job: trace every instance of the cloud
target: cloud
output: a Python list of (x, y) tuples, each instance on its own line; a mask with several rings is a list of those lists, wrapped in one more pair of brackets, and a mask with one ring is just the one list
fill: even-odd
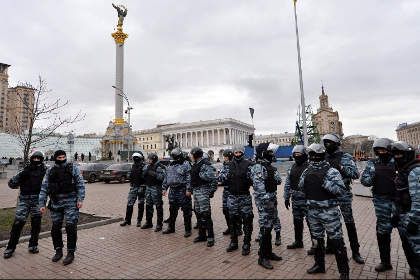
[[(125, 92), (133, 105), (132, 122), (135, 129), (149, 128), (163, 122), (179, 122), (231, 117), (250, 123), (248, 107), (254, 106), (256, 133), (293, 131), (299, 99), (299, 90), (292, 1), (225, 1), (221, 0), (137, 1), (125, 1), (129, 11), (123, 27), (129, 35), (125, 47)], [(417, 109), (420, 84), (416, 74), (420, 71), (419, 33), (420, 29), (420, 3), (415, 0), (387, 1), (374, 0), (370, 1), (303, 1), (298, 1), (299, 30), (301, 38), (304, 86), (307, 104), (317, 107), (321, 81), (323, 79), (332, 106), (339, 111), (346, 135), (360, 133), (394, 138), (397, 123), (418, 121)], [(114, 113), (113, 102), (115, 71), (115, 46), (110, 34), (114, 30), (117, 18), (110, 1), (95, 0), (89, 1), (22, 1), (3, 0), (2, 4), (3, 20), (8, 25), (0, 30), (0, 38), (7, 38), (7, 43), (0, 44), (1, 62), (12, 64), (9, 73), (11, 86), (20, 81), (35, 81), (39, 73), (44, 77), (55, 95), (71, 102), (65, 114), (82, 110), (86, 112), (86, 121), (73, 127), (78, 133), (92, 131), (103, 132)]]

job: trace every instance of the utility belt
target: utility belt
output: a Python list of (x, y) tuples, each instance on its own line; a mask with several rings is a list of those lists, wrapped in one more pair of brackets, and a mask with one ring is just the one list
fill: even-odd
[(170, 185), (169, 187), (175, 189), (176, 189), (186, 188), (186, 185), (184, 184), (172, 184), (174, 185)]
[(338, 201), (334, 199), (330, 199), (328, 200), (317, 201), (315, 200), (307, 200), (307, 202), (306, 202), (308, 207), (314, 209), (325, 209), (334, 208), (338, 206)]
[(229, 190), (230, 194), (237, 196), (244, 195), (250, 195), (250, 194), (249, 190), (245, 191), (235, 191)]

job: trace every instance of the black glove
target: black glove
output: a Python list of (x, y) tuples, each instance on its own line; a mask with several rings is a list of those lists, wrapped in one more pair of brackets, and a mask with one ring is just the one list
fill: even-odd
[(148, 175), (154, 177), (158, 176), (157, 175), (157, 173), (156, 172), (152, 170), (148, 170)]
[(418, 231), (418, 225), (411, 221), (407, 224), (407, 232), (411, 235), (416, 235)]
[(397, 215), (393, 215), (391, 218), (391, 224), (394, 228), (397, 227), (400, 220), (399, 216)]
[(214, 196), (214, 192), (211, 192), (209, 195), (210, 198), (213, 198)]
[(290, 206), (290, 201), (289, 200), (285, 200), (284, 203), (285, 206), (288, 211)]

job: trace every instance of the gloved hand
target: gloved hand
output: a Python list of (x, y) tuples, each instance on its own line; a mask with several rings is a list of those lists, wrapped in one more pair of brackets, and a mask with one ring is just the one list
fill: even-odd
[(391, 224), (394, 228), (397, 227), (400, 220), (399, 216), (397, 215), (393, 215), (391, 218)]
[(289, 200), (285, 200), (284, 203), (285, 206), (288, 211), (290, 206), (290, 201)]
[(416, 235), (418, 230), (418, 225), (411, 221), (407, 224), (407, 232), (411, 235)]
[(148, 170), (147, 172), (149, 176), (156, 177), (157, 173), (156, 172), (152, 170)]
[(209, 197), (212, 198), (214, 197), (214, 192), (210, 192)]

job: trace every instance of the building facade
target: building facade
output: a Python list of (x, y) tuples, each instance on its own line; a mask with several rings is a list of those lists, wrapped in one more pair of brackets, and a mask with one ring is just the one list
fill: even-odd
[(162, 135), (162, 131), (158, 126), (157, 128), (142, 130), (133, 132), (136, 143), (136, 147), (143, 151), (147, 154), (152, 153), (156, 153), (159, 157), (163, 157), (163, 148)]
[(396, 130), (397, 136), (398, 141), (403, 141), (409, 144), (417, 149), (420, 149), (420, 122), (415, 122), (410, 124), (406, 123), (403, 123), (398, 126)]
[(35, 89), (25, 86), (19, 85), (9, 89), (8, 78), (8, 69), (11, 65), (0, 63), (0, 131), (15, 134), (23, 132), (29, 129), (31, 117), (34, 107), (34, 95)]
[(324, 88), (322, 85), (322, 92), (319, 98), (320, 103), (320, 107), (317, 111), (317, 113), (312, 115), (312, 121), (316, 126), (318, 131), (321, 138), (326, 134), (333, 133), (343, 137), (342, 123), (339, 119), (339, 115), (337, 111), (335, 111), (329, 106), (328, 95), (325, 94)]
[(168, 146), (167, 139), (172, 138), (178, 147), (185, 151), (189, 151), (193, 147), (198, 146), (202, 148), (205, 152), (214, 153), (215, 159), (219, 158), (224, 149), (229, 148), (236, 144), (247, 145), (249, 135), (254, 133), (255, 128), (251, 125), (231, 118), (201, 121), (186, 123), (178, 123), (158, 125), (156, 128), (137, 131), (133, 133), (137, 141), (136, 146), (147, 153), (152, 152), (156, 152), (159, 157), (169, 157), (167, 150)]
[(292, 141), (295, 135), (292, 133), (285, 132), (285, 133), (278, 134), (260, 135), (256, 135), (254, 138), (254, 144), (257, 145), (261, 143), (271, 143), (276, 144), (280, 146), (288, 146), (292, 144)]

